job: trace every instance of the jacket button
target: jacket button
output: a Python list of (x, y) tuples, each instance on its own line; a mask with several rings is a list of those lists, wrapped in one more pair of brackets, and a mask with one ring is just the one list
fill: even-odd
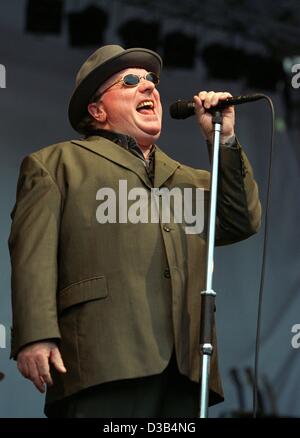
[(165, 269), (164, 273), (164, 277), (166, 278), (170, 278), (171, 277), (170, 272), (170, 270), (169, 269)]
[(170, 227), (169, 227), (166, 225), (163, 226), (164, 231), (169, 232), (171, 231)]

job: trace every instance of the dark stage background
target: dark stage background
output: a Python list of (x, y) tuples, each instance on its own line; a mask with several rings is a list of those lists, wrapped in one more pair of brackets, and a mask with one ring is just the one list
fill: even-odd
[[(9, 360), (11, 314), (10, 305), (10, 264), (7, 243), (10, 227), (10, 213), (14, 204), (19, 165), (24, 156), (46, 145), (78, 136), (67, 123), (67, 106), (77, 70), (88, 55), (103, 43), (114, 43), (129, 46), (155, 45), (167, 62), (161, 80), (160, 90), (165, 110), (163, 133), (158, 143), (173, 158), (195, 167), (208, 168), (206, 147), (193, 118), (185, 121), (174, 121), (168, 115), (168, 105), (178, 98), (190, 98), (199, 90), (228, 90), (233, 94), (260, 91), (272, 97), (276, 112), (275, 150), (272, 177), (269, 238), (263, 306), (260, 369), (260, 384), (265, 413), (300, 417), (300, 350), (296, 341), (292, 344), (292, 327), (300, 322), (300, 253), (299, 246), (300, 200), (299, 195), (300, 173), (299, 117), (300, 89), (292, 87), (292, 65), (300, 63), (300, 37), (299, 2), (285, 1), (150, 1), (95, 1), (92, 15), (99, 20), (96, 44), (87, 46), (71, 46), (69, 31), (76, 20), (85, 19), (78, 14), (92, 3), (88, 1), (65, 1), (60, 30), (57, 17), (52, 20), (52, 34), (25, 32), (27, 0), (5, 0), (0, 3), (0, 60), (2, 76), (0, 94), (0, 127), (1, 167), (0, 177), (1, 205), (1, 244), (0, 369), (6, 376), (0, 383), (0, 417), (42, 417), (43, 398), (32, 384), (21, 377), (14, 362)], [(239, 410), (246, 412), (251, 409), (251, 389), (246, 370), (253, 367), (259, 282), (262, 256), (263, 226), (258, 235), (238, 244), (216, 249), (214, 288), (217, 292), (217, 317), (219, 353), (226, 401), (210, 410), (210, 417), (233, 416)], [(237, 133), (252, 163), (259, 186), (262, 202), (265, 208), (270, 136), (270, 112), (265, 102), (258, 102), (237, 108)], [(83, 31), (72, 35), (73, 44), (83, 43), (84, 23), (74, 27)], [(61, 2), (48, 2), (46, 17), (50, 17), (54, 3), (59, 14)], [(31, 15), (27, 28), (39, 31)], [(143, 21), (139, 24), (124, 25), (133, 19)], [(236, 375), (242, 392), (238, 395)], [(131, 34), (134, 27), (138, 33)]]

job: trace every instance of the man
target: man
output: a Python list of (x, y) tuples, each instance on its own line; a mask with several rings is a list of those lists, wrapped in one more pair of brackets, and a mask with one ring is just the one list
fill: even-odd
[[(9, 242), (12, 264), (13, 319), (12, 342), (12, 357), (16, 358), (19, 370), (43, 393), (47, 384), (46, 410), (47, 416), (86, 417), (191, 417), (197, 415), (198, 401), (200, 292), (204, 285), (204, 277), (209, 173), (180, 164), (163, 153), (155, 144), (161, 133), (162, 108), (157, 87), (162, 65), (159, 55), (149, 50), (136, 48), (125, 50), (119, 46), (110, 45), (99, 48), (83, 65), (77, 76), (75, 89), (69, 105), (69, 119), (74, 128), (85, 135), (86, 140), (74, 140), (44, 148), (26, 157), (22, 164), (18, 184), (16, 205), (12, 213), (13, 222)], [(247, 238), (258, 230), (260, 222), (260, 204), (250, 165), (234, 135), (234, 110), (231, 106), (223, 112), (223, 119), (218, 201), (217, 244), (231, 243)], [(136, 191), (149, 194), (139, 213), (150, 212), (153, 188), (158, 189), (203, 189), (205, 207), (196, 213), (205, 216), (203, 228), (199, 232), (187, 233), (184, 224), (174, 220), (177, 209), (171, 208), (169, 221), (157, 220), (129, 220)], [(209, 144), (213, 142), (211, 116), (206, 110), (231, 94), (202, 91), (194, 97), (197, 120)], [(210, 404), (221, 401), (223, 396), (219, 377), (216, 348), (212, 357), (210, 391)]]

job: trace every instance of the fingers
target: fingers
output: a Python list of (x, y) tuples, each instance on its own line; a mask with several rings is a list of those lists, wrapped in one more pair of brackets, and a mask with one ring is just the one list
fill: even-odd
[[(212, 120), (213, 115), (209, 110), (216, 106), (220, 101), (225, 100), (233, 96), (228, 92), (201, 91), (196, 95), (194, 96), (195, 110), (196, 116), (202, 132), (205, 138), (212, 144), (214, 138), (214, 134)], [(222, 111), (223, 119), (221, 137), (221, 142), (224, 143), (230, 138), (234, 135), (235, 113), (234, 106), (229, 106)]]
[(53, 383), (50, 372), (49, 362), (48, 357), (44, 357), (46, 356), (42, 354), (37, 354), (36, 357), (36, 364), (38, 371), (40, 377), (43, 382), (51, 386)]
[(60, 353), (58, 348), (56, 347), (51, 350), (50, 359), (51, 363), (55, 366), (56, 370), (62, 373), (66, 373), (66, 371), (67, 371), (65, 367)]
[(206, 109), (208, 109), (218, 104), (219, 101), (224, 100), (233, 96), (228, 92), (216, 92), (212, 91), (208, 92), (204, 91), (202, 91), (196, 96), (194, 96), (194, 100), (200, 111), (201, 107), (203, 107)]
[(29, 378), (30, 373), (29, 370), (27, 363), (22, 361), (22, 360), (18, 357), (17, 365), (18, 369), (22, 375), (26, 378)]
[(29, 377), (36, 387), (41, 393), (44, 393), (45, 391), (45, 384), (43, 380), (42, 378), (41, 380), (40, 372), (36, 363), (33, 359), (29, 359), (30, 377)]
[(53, 381), (50, 372), (49, 359), (58, 371), (64, 373), (66, 372), (59, 350), (55, 343), (49, 342), (42, 342), (29, 345), (20, 351), (17, 358), (17, 366), (22, 375), (33, 382), (37, 389), (44, 394), (46, 385), (53, 386)]
[(17, 365), (19, 370), (24, 377), (32, 381), (36, 387), (41, 393), (45, 393), (45, 384), (44, 380), (40, 376), (38, 368), (34, 360), (30, 357), (27, 358), (21, 357), (21, 359), (18, 359)]

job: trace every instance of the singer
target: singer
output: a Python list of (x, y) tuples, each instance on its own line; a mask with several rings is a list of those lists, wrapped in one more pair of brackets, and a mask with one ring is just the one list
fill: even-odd
[[(97, 201), (96, 194), (100, 187), (109, 188), (117, 200), (119, 181), (127, 181), (128, 190), (168, 189), (189, 188), (209, 190), (209, 173), (180, 164), (165, 154), (157, 144), (161, 132), (162, 110), (158, 88), (163, 62), (156, 52), (140, 48), (124, 49), (116, 44), (100, 47), (85, 61), (77, 74), (75, 88), (70, 100), (68, 113), (71, 126), (84, 137), (45, 147), (24, 158), (21, 167), (9, 241), (12, 269), (13, 321), (11, 355), (16, 360), (19, 371), (42, 392), (46, 391), (45, 413), (49, 417), (130, 417), (196, 417), (198, 408), (199, 336), (200, 293), (203, 287), (206, 234), (205, 224), (200, 234), (185, 234), (185, 224), (174, 221), (174, 208), (170, 207), (170, 221), (142, 222), (118, 221), (98, 224), (96, 217)], [(261, 213), (258, 191), (249, 162), (235, 136), (234, 127), (234, 107), (227, 107), (223, 113), (223, 121), (218, 200), (217, 245), (233, 243), (247, 238), (259, 230)], [(194, 96), (195, 118), (210, 150), (212, 140), (212, 116), (207, 110), (231, 96), (226, 92), (201, 91)], [(211, 370), (210, 405), (223, 400), (216, 350), (214, 350)], [(207, 215), (206, 203), (199, 214)]]

